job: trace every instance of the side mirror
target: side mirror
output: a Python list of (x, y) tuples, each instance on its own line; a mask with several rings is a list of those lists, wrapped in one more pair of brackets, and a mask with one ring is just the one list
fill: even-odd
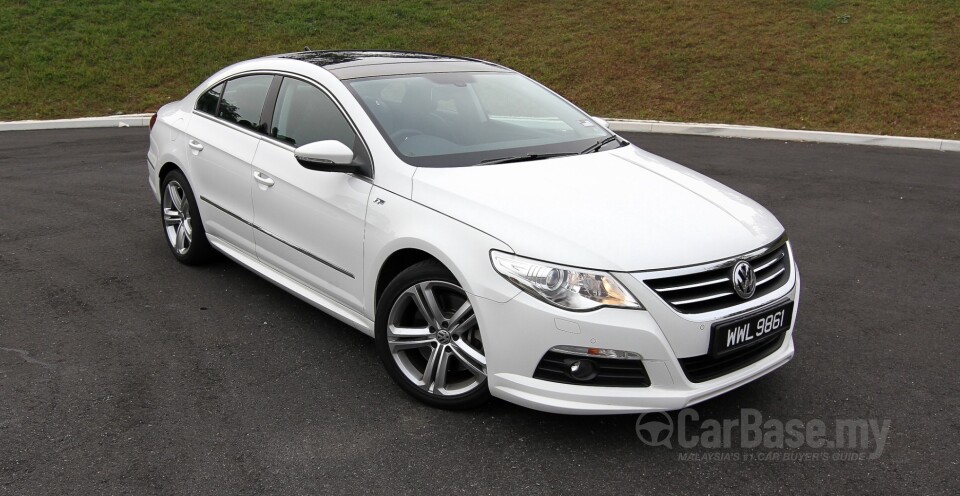
[(598, 124), (604, 128), (608, 129), (609, 131), (609, 123), (604, 119), (597, 117), (592, 117), (593, 120)]
[(298, 162), (305, 168), (318, 171), (354, 173), (362, 171), (362, 167), (352, 163), (354, 156), (353, 151), (340, 141), (332, 140), (326, 140), (306, 144), (295, 149), (294, 155)]

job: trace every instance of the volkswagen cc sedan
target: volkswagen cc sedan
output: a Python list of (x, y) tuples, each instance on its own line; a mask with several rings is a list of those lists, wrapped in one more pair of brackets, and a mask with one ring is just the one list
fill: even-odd
[(607, 414), (680, 409), (725, 392), (771, 372), (791, 359), (800, 279), (783, 226), (766, 209), (742, 195), (698, 173), (637, 148), (549, 89), (508, 68), (479, 60), (422, 53), (370, 51), (313, 51), (272, 56), (238, 63), (216, 73), (181, 100), (162, 107), (151, 122), (148, 162), (149, 183), (161, 207), (163, 232), (174, 257), (186, 264), (201, 263), (217, 250), (289, 292), (375, 339), (376, 349), (388, 373), (403, 390), (429, 405), (447, 408), (473, 407), (493, 396), (538, 410), (576, 414)]

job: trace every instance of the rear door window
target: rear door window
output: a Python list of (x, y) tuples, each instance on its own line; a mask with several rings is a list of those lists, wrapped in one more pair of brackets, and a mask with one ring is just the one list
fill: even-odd
[(227, 81), (216, 113), (217, 117), (251, 130), (258, 130), (261, 124), (261, 115), (266, 95), (273, 79), (272, 75), (251, 75), (237, 78)]

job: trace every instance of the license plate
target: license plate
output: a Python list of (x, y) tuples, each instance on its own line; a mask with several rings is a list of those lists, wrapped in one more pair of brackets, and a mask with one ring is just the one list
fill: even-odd
[(721, 355), (748, 347), (760, 342), (765, 342), (770, 338), (783, 332), (790, 327), (794, 305), (793, 301), (782, 305), (731, 321), (715, 324), (712, 329), (711, 355)]

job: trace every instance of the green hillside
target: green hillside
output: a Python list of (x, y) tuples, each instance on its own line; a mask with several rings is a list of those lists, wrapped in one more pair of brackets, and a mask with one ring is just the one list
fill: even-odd
[(150, 111), (172, 99), (177, 99), (215, 70), (234, 61), (262, 55), (303, 49), (368, 48), (412, 49), (476, 57), (500, 62), (544, 82), (593, 114), (612, 117), (744, 124), (960, 139), (960, 0), (892, 1), (739, 1), (481, 2), (471, 1), (321, 2), (295, 1), (4, 1), (0, 3), (0, 120), (69, 117)]

